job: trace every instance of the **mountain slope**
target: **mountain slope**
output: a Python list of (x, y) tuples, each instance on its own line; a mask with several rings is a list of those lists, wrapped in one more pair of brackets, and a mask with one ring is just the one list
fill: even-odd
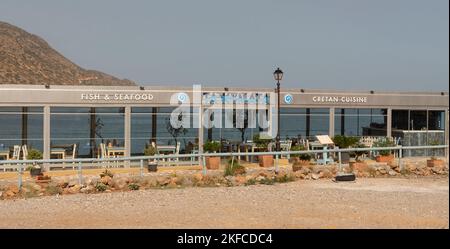
[(43, 84), (66, 85), (135, 85), (135, 83), (129, 80), (122, 80), (107, 74), (98, 71), (83, 69), (66, 58), (48, 45), (46, 41), (39, 37), (10, 24), (0, 21), (0, 84)]

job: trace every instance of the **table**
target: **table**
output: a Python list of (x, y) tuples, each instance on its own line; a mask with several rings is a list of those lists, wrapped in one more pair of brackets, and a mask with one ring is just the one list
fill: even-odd
[(107, 148), (107, 153), (108, 157), (111, 156), (116, 157), (118, 155), (125, 155), (125, 147), (107, 147), (106, 150)]
[(10, 152), (9, 150), (0, 150), (0, 157), (5, 157), (5, 160), (9, 160), (9, 156)]
[(318, 142), (311, 142), (310, 145), (312, 150), (319, 149), (321, 148), (325, 151), (322, 154), (322, 159), (317, 159), (317, 163), (319, 164), (323, 164), (324, 165), (328, 163), (328, 162), (332, 162), (334, 161), (330, 158), (328, 158), (328, 152), (326, 152), (326, 150), (328, 146), (328, 144), (322, 144)]
[(63, 148), (52, 148), (50, 154), (53, 155), (61, 156), (61, 159), (65, 159), (66, 154), (66, 150)]
[[(173, 154), (177, 153), (176, 152), (176, 146), (174, 145), (158, 145), (156, 146), (157, 150), (157, 154), (164, 154), (164, 152), (169, 152)], [(165, 159), (162, 160), (165, 161)]]

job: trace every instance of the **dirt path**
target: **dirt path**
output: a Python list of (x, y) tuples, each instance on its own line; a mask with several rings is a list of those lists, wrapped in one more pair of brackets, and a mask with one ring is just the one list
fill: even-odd
[(334, 183), (329, 180), (307, 181), (300, 181), (284, 184), (241, 187), (195, 188), (156, 190), (147, 190), (128, 192), (97, 194), (81, 194), (66, 196), (56, 196), (17, 200), (0, 200), (0, 228), (177, 228), (449, 228), (449, 178), (424, 178), (416, 179), (381, 178), (377, 179), (359, 179), (354, 183)]

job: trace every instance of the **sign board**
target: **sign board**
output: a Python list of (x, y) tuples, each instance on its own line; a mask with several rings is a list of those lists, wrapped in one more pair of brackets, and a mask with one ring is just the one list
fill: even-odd
[(316, 135), (316, 137), (320, 144), (324, 145), (333, 144), (334, 144), (334, 143), (331, 138), (327, 135)]

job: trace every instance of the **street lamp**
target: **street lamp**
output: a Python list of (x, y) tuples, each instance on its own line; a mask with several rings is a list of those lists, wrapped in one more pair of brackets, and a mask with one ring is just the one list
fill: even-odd
[(282, 79), (283, 75), (283, 71), (279, 68), (278, 68), (273, 72), (274, 78), (277, 82), (277, 88), (276, 88), (278, 100), (277, 107), (277, 127), (276, 146), (276, 151), (281, 151), (280, 142), (280, 82)]

